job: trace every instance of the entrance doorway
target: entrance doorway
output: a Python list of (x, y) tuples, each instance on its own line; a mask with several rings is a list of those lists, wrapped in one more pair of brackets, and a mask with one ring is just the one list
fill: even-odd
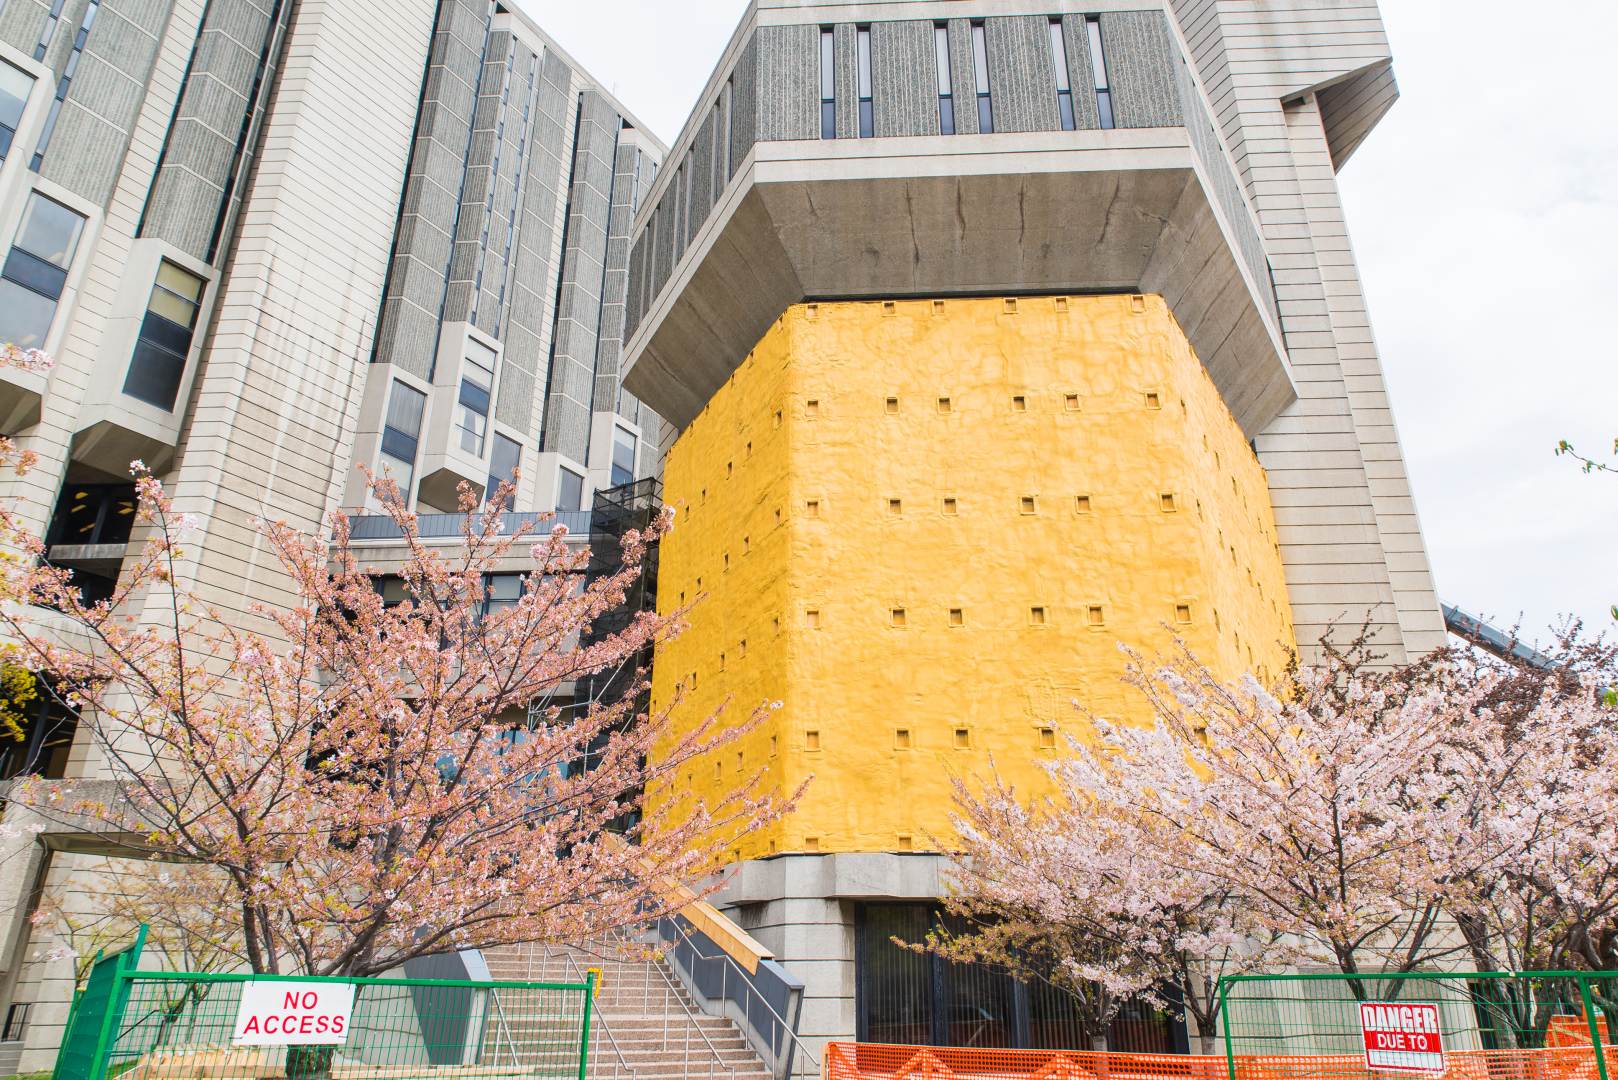
[[(953, 918), (931, 903), (870, 903), (855, 906), (857, 1039), (862, 1042), (990, 1048), (1089, 1049), (1072, 996), (1044, 982), (1025, 983), (989, 965), (952, 963), (935, 956), (900, 948), (892, 939), (918, 943), (933, 927), (948, 925)], [(1109, 1049), (1122, 1052), (1186, 1053), (1189, 1049), (1184, 1020), (1141, 1002), (1129, 1002), (1113, 1022), (1108, 1036)]]

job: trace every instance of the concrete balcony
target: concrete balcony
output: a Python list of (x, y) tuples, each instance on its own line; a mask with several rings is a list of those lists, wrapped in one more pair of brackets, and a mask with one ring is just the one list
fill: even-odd
[(48, 383), (48, 374), (12, 368), (0, 368), (0, 433), (15, 434), (37, 423), (41, 414), (42, 404)]

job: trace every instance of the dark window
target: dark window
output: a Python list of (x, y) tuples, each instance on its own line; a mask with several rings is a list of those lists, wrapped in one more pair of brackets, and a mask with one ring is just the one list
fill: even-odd
[[(515, 573), (496, 573), (484, 575), (485, 592), (483, 602), (473, 614), (479, 617), (514, 606), (522, 596), (524, 586), (525, 574)], [(392, 608), (407, 601), (415, 601), (408, 584), (401, 576), (389, 574), (372, 577), (372, 584), (382, 600), (384, 608)]]
[(946, 24), (938, 23), (935, 27), (935, 47), (939, 103), (940, 130), (942, 134), (950, 135), (956, 132), (954, 109), (948, 28)]
[(69, 483), (60, 492), (46, 536), (46, 560), (68, 570), (84, 604), (92, 604), (111, 597), (115, 592), (125, 547), (129, 540), (138, 508), (133, 484), (91, 484)]
[(380, 462), (384, 472), (390, 472), (399, 485), (401, 495), (408, 501), (426, 401), (426, 394), (396, 380), (393, 386), (382, 433)]
[[(966, 928), (964, 922), (926, 903), (869, 903), (856, 907), (856, 1037), (862, 1042), (979, 1047), (1090, 1049), (1075, 999), (1065, 991), (1042, 980), (1023, 983), (992, 965), (953, 963), (898, 947), (892, 939), (917, 943), (936, 927), (959, 933)], [(1174, 1020), (1168, 1012), (1127, 1001), (1108, 1031), (1108, 1048), (1126, 1052), (1186, 1052), (1183, 1022)]]
[(820, 63), (821, 139), (832, 139), (836, 137), (835, 98), (834, 35), (832, 28), (822, 28), (820, 38)]
[[(494, 436), (490, 462), (490, 470), (486, 486), (485, 496), (488, 500), (493, 498), (500, 484), (514, 479), (521, 458), (521, 447), (519, 443), (497, 432)], [(510, 509), (511, 505), (509, 501), (505, 509)]]
[(0, 1041), (20, 1041), (23, 1037), (23, 1033), (26, 1026), (29, 1009), (29, 1003), (18, 1002), (10, 1005), (7, 1012), (3, 1030), (0, 1034)]
[(458, 423), (462, 450), (481, 458), (485, 447), (496, 359), (495, 351), (479, 342), (468, 338), (458, 400)]
[(136, 491), (132, 484), (69, 484), (65, 485), (58, 500), (47, 536), (47, 548), (62, 545), (123, 545), (129, 541), (137, 509)]
[(971, 24), (976, 101), (978, 113), (978, 124), (980, 133), (993, 133), (994, 129), (985, 27), (983, 21), (976, 21)]
[(0, 271), (0, 340), (26, 348), (41, 348), (49, 331), (86, 218), (38, 192), (31, 193), (12, 246)]
[[(21, 776), (33, 775), (48, 779), (64, 779), (77, 724), (77, 715), (58, 700), (47, 686), (38, 683), (35, 697), (16, 706), (14, 710), (21, 717), (22, 739), (0, 738), (0, 782)], [(6, 1040), (15, 1039), (11, 1028), (25, 1023), (25, 1017), (8, 1016)]]
[(1051, 18), (1048, 23), (1052, 55), (1055, 72), (1055, 83), (1061, 128), (1070, 131), (1075, 129), (1075, 118), (1072, 92), (1061, 18)]
[[(90, 31), (97, 15), (100, 0), (89, 0), (58, 84), (30, 164), (30, 170), (38, 172), (42, 166), (44, 156), (48, 147)], [(54, 33), (62, 4), (56, 3), (40, 44), (36, 49), (35, 60), (43, 60), (50, 38)]]
[(874, 120), (872, 94), (871, 53), (870, 30), (868, 26), (862, 26), (857, 29), (858, 121), (860, 138), (871, 138), (874, 133)]
[(524, 586), (524, 575), (520, 573), (499, 573), (486, 576), (486, 596), (483, 613), (485, 615), (514, 607), (521, 598)]
[(637, 441), (635, 436), (622, 428), (615, 427), (614, 432), (611, 467), (611, 484), (617, 486), (634, 482), (636, 471)]
[(4, 160), (9, 152), (14, 137), (34, 84), (33, 78), (12, 64), (0, 60), (0, 161)]
[(203, 279), (163, 260), (160, 264), (123, 389), (123, 393), (166, 410), (174, 408), (190, 348), (205, 283)]
[(559, 511), (574, 511), (582, 509), (583, 491), (583, 476), (565, 467), (559, 468), (558, 491), (555, 508)]
[(1101, 128), (1110, 129), (1115, 127), (1109, 79), (1099, 16), (1089, 16), (1086, 20), (1094, 84)]

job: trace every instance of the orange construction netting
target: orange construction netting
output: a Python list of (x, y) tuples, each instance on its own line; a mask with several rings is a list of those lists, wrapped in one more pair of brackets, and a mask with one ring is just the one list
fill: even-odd
[[(1193, 1055), (1101, 1052), (1073, 1050), (1026, 1050), (932, 1047), (833, 1042), (827, 1046), (824, 1061), (825, 1080), (1228, 1080), (1231, 1064), (1224, 1055)], [(1600, 1080), (1597, 1057), (1587, 1033), (1582, 1040), (1566, 1025), (1553, 1028), (1544, 1048), (1520, 1050), (1464, 1050), (1445, 1053), (1445, 1072), (1421, 1074), (1433, 1080)], [(1234, 1058), (1234, 1080), (1408, 1080), (1413, 1074), (1368, 1069), (1361, 1055), (1239, 1055)], [(1608, 1066), (1618, 1065), (1618, 1047), (1605, 1045)], [(1618, 1069), (1612, 1069), (1612, 1080), (1618, 1080)]]

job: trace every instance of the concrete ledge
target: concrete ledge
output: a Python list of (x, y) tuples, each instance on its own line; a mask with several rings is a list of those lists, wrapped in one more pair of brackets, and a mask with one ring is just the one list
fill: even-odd
[(680, 429), (694, 418), (787, 306), (807, 300), (972, 295), (1150, 292), (1163, 295), (1244, 431), (1253, 437), (1297, 396), (1278, 330), (1262, 297), (1268, 282), (1254, 282), (1202, 176), (1184, 128), (978, 136), (951, 140), (951, 152), (940, 153), (937, 138), (760, 143), (625, 346), (625, 387)]

